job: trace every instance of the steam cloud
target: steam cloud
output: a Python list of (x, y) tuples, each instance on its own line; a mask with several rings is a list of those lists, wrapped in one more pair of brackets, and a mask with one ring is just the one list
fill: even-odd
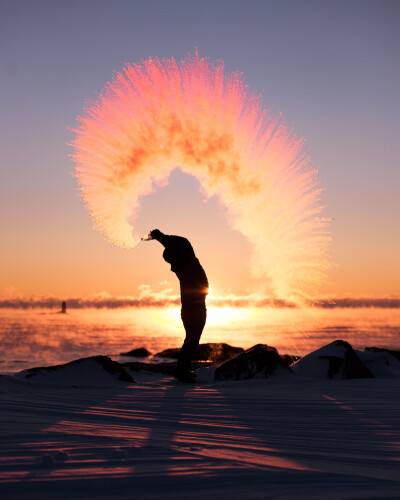
[(281, 120), (281, 115), (263, 107), (260, 96), (249, 92), (240, 73), (225, 74), (223, 62), (213, 64), (197, 55), (189, 56), (179, 64), (173, 59), (150, 59), (139, 64), (128, 64), (105, 88), (78, 119), (78, 125), (73, 142), (75, 169), (84, 200), (96, 228), (117, 246), (132, 248), (141, 240), (132, 227), (142, 196), (150, 194), (156, 185), (165, 185), (175, 167), (195, 176), (209, 196), (218, 195), (228, 210), (229, 222), (254, 244), (252, 269), (256, 275), (266, 278), (277, 296), (286, 299), (304, 299), (316, 295), (328, 264), (326, 253), (329, 243), (328, 220), (323, 217), (323, 192), (316, 169), (304, 148), (304, 140)]

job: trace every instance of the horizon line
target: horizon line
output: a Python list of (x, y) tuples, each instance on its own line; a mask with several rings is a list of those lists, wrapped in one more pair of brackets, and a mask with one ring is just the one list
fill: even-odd
[[(292, 309), (311, 308), (325, 309), (342, 308), (388, 308), (395, 309), (400, 308), (400, 297), (352, 297), (328, 298), (307, 301), (304, 307), (287, 300), (268, 297), (240, 296), (229, 296), (225, 297), (210, 297), (207, 304), (209, 307), (254, 308)], [(102, 297), (80, 298), (73, 297), (62, 299), (55, 297), (29, 298), (0, 299), (0, 309), (21, 309), (46, 308), (53, 309), (61, 307), (62, 302), (66, 302), (69, 309), (83, 309), (87, 308), (106, 309), (127, 308), (131, 307), (138, 308), (146, 308), (150, 307), (163, 308), (182, 305), (179, 297), (152, 297), (146, 296), (137, 298), (127, 297)]]

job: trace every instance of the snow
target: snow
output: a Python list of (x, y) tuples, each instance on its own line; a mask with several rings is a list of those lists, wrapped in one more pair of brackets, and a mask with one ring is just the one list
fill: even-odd
[(318, 378), (333, 378), (337, 379), (352, 378), (356, 378), (367, 375), (368, 371), (371, 377), (382, 378), (400, 378), (400, 361), (387, 350), (374, 349), (361, 351), (355, 350), (346, 342), (338, 340), (331, 343), (310, 353), (291, 365), (291, 369), (298, 375), (307, 377)]
[[(0, 490), (3, 498), (58, 499), (105, 498), (178, 499), (227, 498), (231, 500), (254, 499), (398, 499), (400, 488), (400, 382), (399, 378), (332, 380), (274, 374), (265, 380), (214, 382), (211, 368), (204, 368), (199, 374), (200, 383), (193, 385), (176, 382), (171, 377), (154, 373), (134, 372), (136, 383), (97, 384), (90, 387), (49, 384), (49, 379), (32, 381), (6, 376), (0, 376)], [(83, 367), (80, 376), (89, 376)]]
[(24, 370), (14, 375), (17, 380), (28, 380), (33, 383), (38, 383), (54, 385), (77, 386), (101, 386), (127, 384), (129, 378), (133, 383), (133, 377), (128, 374), (122, 365), (105, 356), (95, 356), (88, 358), (84, 358), (61, 365)]
[(305, 356), (298, 361), (292, 364), (291, 368), (297, 375), (318, 378), (328, 378), (328, 373), (330, 365), (328, 357), (334, 356), (343, 359), (343, 350), (338, 347), (329, 345), (315, 351)]
[(375, 351), (371, 350), (369, 351), (356, 351), (357, 355), (373, 374), (376, 378), (400, 378), (400, 361), (397, 359), (387, 351)]
[(303, 376), (319, 378), (341, 379), (352, 378), (359, 378), (364, 377), (367, 373), (371, 378), (372, 376), (357, 355), (357, 354), (347, 342), (337, 340), (305, 356), (291, 365), (291, 369), (298, 375)]

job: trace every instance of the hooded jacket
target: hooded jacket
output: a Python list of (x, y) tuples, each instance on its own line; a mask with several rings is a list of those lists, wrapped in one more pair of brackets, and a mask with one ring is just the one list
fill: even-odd
[(181, 301), (182, 305), (195, 304), (204, 304), (209, 286), (208, 280), (204, 270), (196, 256), (190, 242), (185, 238), (179, 236), (169, 235), (163, 235), (160, 241), (165, 248), (163, 255), (164, 260), (171, 265), (171, 271), (175, 273), (180, 281)]

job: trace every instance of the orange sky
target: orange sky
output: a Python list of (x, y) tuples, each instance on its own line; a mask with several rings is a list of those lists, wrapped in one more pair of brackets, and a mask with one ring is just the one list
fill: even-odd
[[(53, 294), (60, 297), (76, 297), (106, 291), (113, 295), (136, 296), (140, 285), (147, 284), (157, 291), (172, 287), (174, 292), (178, 292), (178, 281), (162, 258), (162, 247), (156, 242), (142, 242), (134, 250), (125, 250), (113, 246), (92, 229), (91, 223), (76, 193), (72, 192), (71, 205), (79, 214), (74, 225), (69, 224), (63, 225), (61, 215), (46, 214), (44, 225), (34, 221), (21, 231), (10, 223), (8, 230), (9, 237), (2, 248), (2, 252), (7, 253), (7, 263), (1, 275), (1, 286), (4, 296)], [(184, 235), (190, 239), (199, 258), (206, 270), (215, 295), (235, 294), (244, 295), (266, 288), (264, 281), (252, 278), (248, 266), (252, 245), (241, 235), (228, 227), (221, 204), (215, 198), (205, 201), (199, 190), (198, 182), (193, 178), (177, 172), (172, 177), (171, 184), (143, 200), (142, 211), (137, 223), (145, 235), (149, 229), (157, 227), (168, 233)], [(321, 289), (321, 295), (342, 296), (385, 296), (399, 293), (400, 268), (395, 266), (398, 256), (388, 249), (382, 249), (380, 240), (371, 238), (366, 227), (359, 228), (355, 237), (350, 236), (351, 229), (346, 221), (336, 218), (333, 227), (334, 239), (332, 247), (332, 259), (335, 263), (328, 274), (328, 279)], [(384, 250), (386, 257), (382, 262), (380, 254)]]

